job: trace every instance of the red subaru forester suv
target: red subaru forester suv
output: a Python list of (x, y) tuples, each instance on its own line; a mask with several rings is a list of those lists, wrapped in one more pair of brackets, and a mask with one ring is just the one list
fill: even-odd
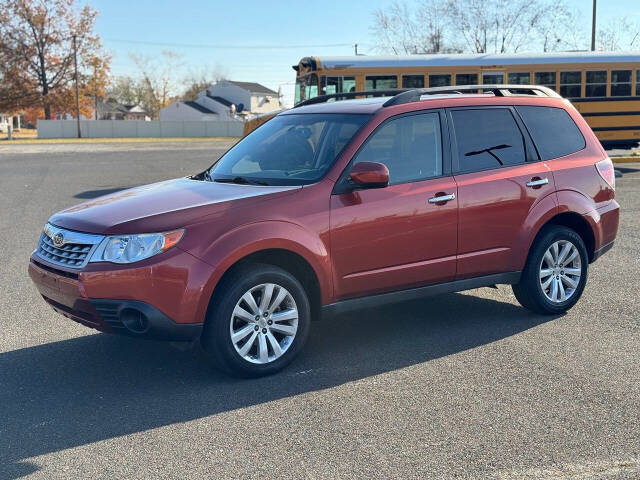
[(519, 303), (539, 314), (558, 314), (572, 307), (583, 293), (589, 264), (613, 246), (619, 222), (619, 205), (614, 199), (614, 167), (586, 122), (569, 102), (541, 86), (477, 86), (405, 91), (392, 97), (357, 99), (322, 103), (323, 96), (277, 115), (239, 142), (209, 169), (197, 175), (129, 189), (82, 203), (52, 215), (29, 262), (29, 273), (45, 300), (60, 314), (101, 331), (169, 340), (199, 340), (218, 367), (240, 376), (260, 376), (281, 370), (300, 352), (309, 333), (311, 320), (322, 315), (428, 295), (510, 283)]

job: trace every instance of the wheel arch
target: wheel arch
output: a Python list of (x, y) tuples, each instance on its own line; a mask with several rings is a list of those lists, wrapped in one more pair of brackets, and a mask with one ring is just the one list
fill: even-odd
[(567, 227), (576, 232), (582, 239), (585, 244), (590, 264), (593, 260), (595, 251), (595, 235), (590, 223), (586, 220), (584, 216), (575, 212), (562, 212), (554, 216), (542, 225), (539, 229), (532, 243), (533, 246), (541, 234), (548, 225), (554, 225)]
[[(288, 249), (282, 248), (267, 248), (252, 252), (238, 259), (227, 268), (216, 283), (216, 286), (222, 284), (236, 269), (253, 264), (265, 264), (278, 267), (286, 271), (295, 277), (302, 285), (308, 295), (311, 308), (312, 320), (319, 318), (322, 302), (322, 292), (319, 279), (312, 265), (300, 254)], [(214, 287), (212, 299), (214, 299), (216, 290)]]

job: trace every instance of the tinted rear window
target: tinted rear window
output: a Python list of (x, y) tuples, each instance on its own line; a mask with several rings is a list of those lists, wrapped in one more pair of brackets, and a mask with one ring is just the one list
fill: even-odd
[(564, 109), (551, 107), (519, 106), (515, 108), (521, 116), (535, 143), (542, 160), (547, 160), (571, 154), (583, 149), (586, 145), (584, 137), (569, 114)]
[(525, 147), (523, 137), (509, 109), (505, 108), (492, 108), (490, 109), (476, 109), (454, 110), (451, 113), (453, 120), (459, 158), (459, 170), (463, 172), (475, 171), (525, 163)]

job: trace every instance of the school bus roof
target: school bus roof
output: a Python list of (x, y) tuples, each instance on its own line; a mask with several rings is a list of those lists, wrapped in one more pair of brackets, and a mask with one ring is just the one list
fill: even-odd
[(317, 68), (336, 69), (346, 68), (405, 67), (434, 67), (457, 66), (489, 67), (494, 66), (548, 64), (580, 64), (603, 63), (627, 63), (640, 62), (640, 51), (614, 52), (583, 52), (524, 53), (504, 54), (439, 54), (395, 56), (329, 56), (313, 57), (317, 63)]

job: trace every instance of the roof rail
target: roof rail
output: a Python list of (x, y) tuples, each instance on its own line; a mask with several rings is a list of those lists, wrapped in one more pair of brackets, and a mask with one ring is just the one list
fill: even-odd
[(293, 106), (293, 108), (320, 103), (326, 102), (332, 99), (350, 99), (362, 96), (372, 96), (376, 97), (381, 96), (396, 96), (404, 92), (408, 92), (411, 90), (403, 89), (387, 89), (385, 90), (362, 91), (356, 92), (345, 92), (322, 95), (305, 100)]
[(534, 96), (563, 98), (553, 90), (547, 87), (534, 85), (490, 84), (492, 85), (474, 85), (452, 86), (425, 88), (408, 90), (397, 94), (383, 104), (383, 107), (397, 105), (419, 101), (422, 96), (429, 95), (456, 94), (491, 93), (496, 96), (506, 97), (509, 96)]

